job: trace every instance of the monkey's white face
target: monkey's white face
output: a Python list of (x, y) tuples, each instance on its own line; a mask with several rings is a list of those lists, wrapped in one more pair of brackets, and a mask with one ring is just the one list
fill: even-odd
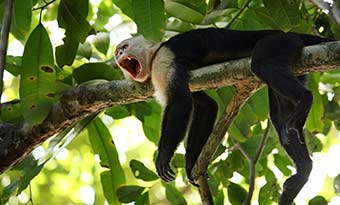
[(123, 71), (128, 73), (135, 81), (140, 82), (145, 82), (150, 78), (151, 74), (151, 62), (156, 52), (160, 45), (160, 43), (145, 40), (143, 37), (139, 36), (125, 40), (118, 45), (117, 45), (115, 53), (115, 57), (117, 64)]

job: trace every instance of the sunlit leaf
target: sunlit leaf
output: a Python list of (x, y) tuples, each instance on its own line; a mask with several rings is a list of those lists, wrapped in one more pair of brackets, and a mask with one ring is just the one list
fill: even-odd
[(46, 118), (52, 105), (55, 94), (56, 86), (56, 74), (54, 66), (53, 52), (51, 43), (47, 32), (41, 23), (32, 32), (26, 44), (23, 56), (20, 83), (20, 96), (23, 114), (26, 121), (31, 124), (35, 124), (39, 123)]
[(322, 119), (324, 115), (324, 106), (323, 102), (322, 97), (319, 92), (318, 85), (320, 77), (320, 73), (316, 73), (309, 75), (308, 86), (312, 91), (313, 95), (313, 102), (312, 107), (307, 119), (306, 124), (306, 128), (311, 132), (315, 131), (320, 132), (322, 132), (324, 127), (324, 123), (323, 123)]

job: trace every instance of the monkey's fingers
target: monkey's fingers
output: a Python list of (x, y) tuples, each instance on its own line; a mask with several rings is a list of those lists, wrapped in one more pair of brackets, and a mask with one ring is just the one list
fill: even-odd
[(171, 168), (170, 167), (168, 163), (163, 164), (162, 162), (162, 165), (157, 166), (157, 172), (158, 174), (161, 178), (163, 180), (166, 182), (169, 182), (174, 180), (175, 178), (175, 174)]

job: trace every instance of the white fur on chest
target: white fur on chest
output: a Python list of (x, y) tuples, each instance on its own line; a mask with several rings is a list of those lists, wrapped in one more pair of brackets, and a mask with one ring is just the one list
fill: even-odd
[(151, 71), (151, 77), (152, 83), (155, 89), (154, 96), (156, 99), (163, 107), (167, 105), (168, 99), (168, 85), (172, 78), (173, 70), (172, 66), (173, 66), (174, 55), (173, 54), (168, 48), (164, 47), (162, 47), (157, 53), (153, 61)]

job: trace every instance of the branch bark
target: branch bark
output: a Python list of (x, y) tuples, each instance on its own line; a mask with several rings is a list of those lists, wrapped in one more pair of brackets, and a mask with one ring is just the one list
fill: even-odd
[[(100, 111), (108, 107), (122, 105), (135, 102), (143, 101), (152, 97), (153, 90), (151, 83), (140, 84), (132, 82), (122, 81), (114, 81), (106, 83), (88, 86), (82, 86), (64, 91), (58, 103), (54, 105), (46, 119), (41, 124), (31, 127), (24, 124), (12, 124), (6, 123), (0, 124), (0, 174), (21, 160), (35, 148), (47, 139), (72, 124), (89, 115)], [(190, 89), (194, 91), (217, 88), (230, 85), (247, 86), (255, 85), (260, 86), (261, 82), (250, 72), (250, 58), (237, 60), (205, 67), (191, 72)], [(340, 68), (340, 42), (332, 42), (325, 44), (313, 46), (304, 49), (302, 57), (295, 62), (292, 66), (293, 72), (298, 75), (318, 71), (325, 71)], [(212, 151), (204, 149), (202, 155), (212, 155), (215, 150), (212, 146)], [(229, 109), (232, 115), (236, 115), (237, 105)], [(206, 161), (206, 168), (210, 161)], [(246, 94), (243, 100), (247, 99)], [(200, 156), (198, 161), (202, 161)], [(202, 174), (202, 171), (197, 172)]]

